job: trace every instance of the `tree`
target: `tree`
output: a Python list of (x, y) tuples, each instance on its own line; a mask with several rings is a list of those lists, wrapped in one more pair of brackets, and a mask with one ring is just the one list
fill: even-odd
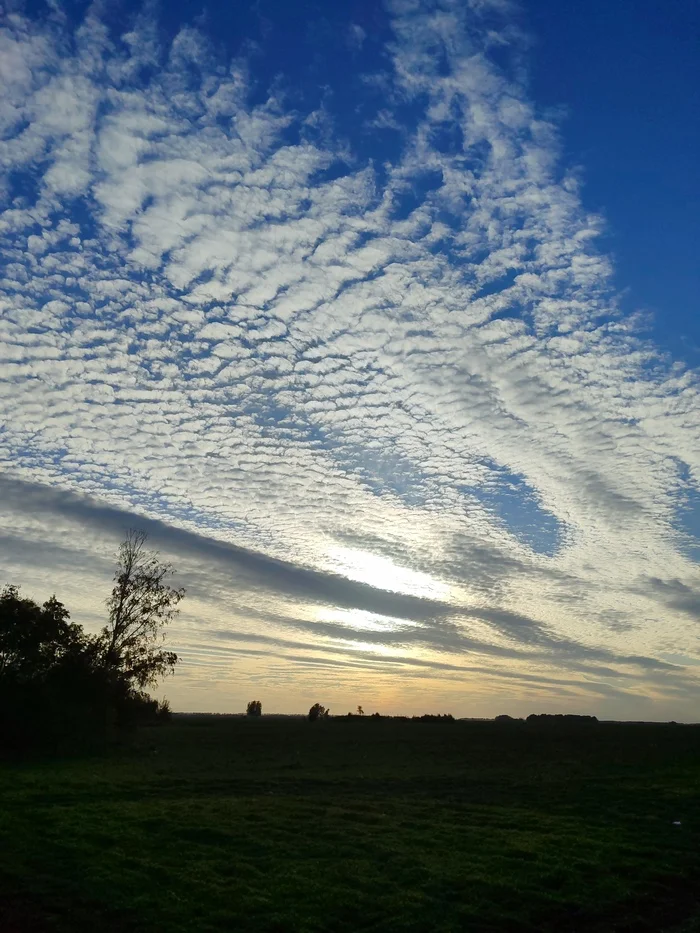
[(262, 713), (262, 706), (261, 701), (257, 700), (251, 700), (247, 705), (246, 712), (247, 716), (259, 717)]
[(362, 706), (358, 705), (357, 710), (357, 712), (360, 717), (364, 716), (364, 711)]
[(309, 721), (315, 721), (319, 719), (324, 719), (328, 718), (330, 714), (330, 710), (318, 703), (315, 703), (310, 709), (308, 715)]
[(84, 647), (87, 641), (80, 626), (69, 622), (69, 611), (53, 596), (41, 606), (30, 599), (21, 597), (17, 586), (6, 585), (0, 593), (0, 681), (29, 682), (45, 678), (63, 657)]
[(80, 625), (70, 622), (68, 610), (53, 596), (41, 606), (32, 600), (21, 596), (17, 587), (8, 585), (0, 593), (0, 748), (18, 748), (40, 743), (47, 749), (56, 743), (79, 740), (88, 735), (97, 735), (105, 719), (103, 714), (108, 698), (108, 681), (103, 667), (99, 663), (96, 639), (85, 634)]
[(173, 672), (178, 660), (176, 653), (164, 649), (165, 630), (178, 611), (177, 606), (184, 596), (185, 590), (170, 587), (168, 580), (174, 572), (170, 564), (161, 561), (157, 552), (146, 550), (147, 534), (142, 531), (130, 530), (118, 550), (118, 564), (114, 577), (114, 586), (107, 602), (109, 619), (100, 636), (105, 667), (113, 672), (130, 687), (139, 689), (156, 684), (159, 678)]
[(0, 755), (5, 748), (18, 749), (38, 744), (46, 750), (108, 739), (114, 728), (146, 722), (166, 722), (170, 716), (169, 705), (151, 698), (143, 689), (174, 668), (178, 657), (163, 647), (165, 629), (185, 591), (172, 588), (167, 581), (172, 569), (158, 559), (158, 554), (145, 550), (145, 534), (131, 531), (120, 548), (114, 588), (108, 602), (109, 620), (99, 636), (86, 634), (80, 625), (70, 622), (69, 612), (54, 595), (42, 605), (21, 596), (17, 587), (9, 585), (0, 591)]

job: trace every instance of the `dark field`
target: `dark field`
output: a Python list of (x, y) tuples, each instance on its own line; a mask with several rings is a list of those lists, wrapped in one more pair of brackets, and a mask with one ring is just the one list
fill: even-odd
[(565, 728), (478, 722), (433, 723), (359, 720), (316, 722), (264, 719), (178, 719), (172, 726), (144, 730), (129, 744), (105, 756), (0, 767), (0, 931), (76, 931), (450, 931), (455, 930), (700, 931), (700, 726), (612, 724)]

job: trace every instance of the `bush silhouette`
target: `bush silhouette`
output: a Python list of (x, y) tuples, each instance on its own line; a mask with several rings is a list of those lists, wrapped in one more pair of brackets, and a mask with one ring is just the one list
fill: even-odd
[(454, 718), (452, 714), (424, 714), (420, 716), (414, 716), (411, 718), (415, 721), (428, 722), (455, 722)]
[(315, 703), (310, 709), (308, 715), (309, 721), (315, 721), (319, 719), (324, 719), (328, 718), (330, 714), (330, 710), (318, 703)]
[(261, 716), (262, 712), (262, 705), (261, 701), (257, 700), (251, 700), (247, 705), (246, 711), (246, 715), (252, 717), (257, 717)]
[(567, 725), (591, 725), (599, 723), (597, 717), (592, 715), (568, 714), (545, 714), (531, 714), (527, 717), (526, 722), (532, 725), (554, 726)]

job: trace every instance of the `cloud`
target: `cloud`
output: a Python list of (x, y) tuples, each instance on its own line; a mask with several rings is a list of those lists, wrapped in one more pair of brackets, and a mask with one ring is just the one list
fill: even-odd
[[(457, 668), (473, 653), (545, 680), (555, 668), (637, 678), (651, 694), (691, 675), (657, 660), (668, 647), (693, 655), (689, 621), (699, 577), (678, 524), (678, 484), (700, 484), (698, 374), (664, 358), (617, 305), (609, 260), (596, 245), (603, 223), (584, 209), (575, 179), (560, 162), (556, 127), (542, 118), (517, 74), (525, 46), (509, 3), (411, 3), (389, 3), (380, 25), (349, 21), (332, 56), (348, 55), (346, 72), (319, 44), (312, 64), (292, 57), (265, 83), (265, 44), (274, 42), (274, 22), (249, 52), (224, 53), (204, 26), (185, 25), (168, 41), (150, 6), (139, 11), (121, 38), (94, 11), (79, 22), (12, 14), (0, 32), (3, 83), (0, 158), (7, 175), (0, 213), (2, 361), (0, 452), (15, 530), (6, 528), (5, 548), (27, 561), (66, 569), (60, 541), (39, 552), (35, 522), (43, 513), (114, 535), (135, 514), (162, 545), (193, 558), (196, 599), (211, 603), (202, 638), (226, 600), (265, 604), (261, 625), (303, 629), (321, 639), (360, 638), (348, 615), (323, 623), (313, 614), (322, 606), (404, 620), (396, 632), (365, 634), (366, 644), (407, 647), (417, 661), (444, 663), (430, 652), (450, 653)], [(409, 576), (432, 580), (440, 597), (416, 596)], [(94, 575), (103, 574), (107, 553), (94, 561)], [(349, 579), (353, 558), (366, 578)], [(278, 642), (256, 642), (272, 654)]]
[(700, 619), (700, 580), (694, 587), (677, 579), (661, 579), (653, 577), (643, 579), (640, 588), (642, 592), (649, 593), (667, 608), (686, 614), (696, 621)]
[[(249, 657), (282, 650), (282, 659), (295, 658), (299, 668), (323, 663), (367, 670), (435, 676), (437, 672), (451, 672), (451, 676), (480, 674), (494, 682), (576, 685), (585, 694), (623, 695), (645, 682), (660, 690), (693, 689), (694, 681), (683, 667), (655, 658), (622, 654), (562, 637), (530, 617), (489, 607), (472, 609), (427, 598), (417, 598), (279, 560), (155, 520), (64, 491), (10, 480), (0, 481), (4, 501), (18, 503), (0, 515), (0, 545), (36, 578), (48, 564), (54, 575), (79, 574), (90, 577), (91, 587), (107, 594), (116, 544), (130, 526), (145, 529), (153, 545), (174, 561), (191, 600), (211, 618), (206, 641), (186, 629), (178, 631), (176, 645), (189, 665), (200, 665), (204, 677), (220, 640), (239, 642), (242, 655)], [(96, 629), (103, 621), (92, 607), (81, 620)], [(236, 621), (238, 629), (216, 629), (225, 616)], [(562, 680), (556, 669), (580, 676)], [(22, 533), (1, 530), (24, 524)], [(56, 536), (47, 539), (46, 520)], [(27, 525), (31, 516), (37, 517), (33, 527)]]

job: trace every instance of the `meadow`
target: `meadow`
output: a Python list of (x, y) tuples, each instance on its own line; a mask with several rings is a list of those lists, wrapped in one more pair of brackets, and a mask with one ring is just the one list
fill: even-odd
[(0, 928), (4, 932), (61, 931), (240, 931), (305, 933), (355, 931), (700, 931), (700, 727), (660, 724), (539, 725), (472, 721), (424, 722), (340, 718), (312, 723), (301, 719), (201, 717), (144, 729), (102, 754), (0, 764)]

